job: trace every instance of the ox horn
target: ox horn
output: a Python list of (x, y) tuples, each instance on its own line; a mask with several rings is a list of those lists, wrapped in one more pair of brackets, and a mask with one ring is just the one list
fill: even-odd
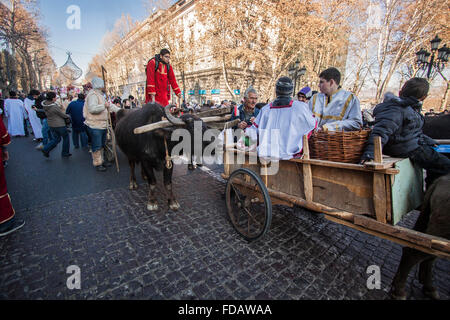
[(168, 106), (164, 108), (166, 118), (173, 124), (176, 125), (183, 125), (185, 124), (184, 121), (179, 118), (173, 116), (170, 112), (170, 107)]

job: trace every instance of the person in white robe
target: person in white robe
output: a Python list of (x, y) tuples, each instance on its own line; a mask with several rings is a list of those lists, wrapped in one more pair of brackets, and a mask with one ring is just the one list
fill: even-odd
[(287, 77), (281, 77), (276, 84), (276, 99), (262, 108), (251, 127), (246, 129), (246, 136), (247, 134), (252, 142), (258, 140), (259, 143), (257, 149), (258, 156), (263, 158), (275, 160), (286, 160), (301, 156), (303, 149), (303, 136), (306, 135), (310, 136), (316, 127), (317, 121), (309, 109), (307, 103), (292, 99), (293, 89), (293, 84), (291, 79)]
[(11, 136), (25, 136), (24, 119), (27, 119), (27, 113), (24, 107), (24, 103), (18, 98), (16, 92), (12, 91), (10, 93), (10, 98), (5, 100), (5, 115), (8, 120), (8, 131)]
[(29, 120), (32, 127), (35, 138), (36, 139), (41, 139), (43, 138), (42, 131), (42, 126), (40, 118), (38, 118), (36, 112), (32, 107), (35, 103), (35, 99), (37, 99), (40, 94), (40, 92), (36, 90), (31, 90), (30, 93), (24, 101), (24, 106), (28, 115)]
[(341, 75), (337, 68), (330, 68), (323, 71), (319, 76), (319, 83), (320, 93), (315, 94), (309, 101), (309, 107), (313, 114), (319, 119), (318, 126), (319, 130), (338, 131), (348, 131), (359, 130), (363, 125), (359, 99), (352, 93), (343, 89), (339, 86)]

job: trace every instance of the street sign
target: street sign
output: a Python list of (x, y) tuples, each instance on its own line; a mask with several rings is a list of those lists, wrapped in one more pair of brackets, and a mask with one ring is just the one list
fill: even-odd
[(234, 94), (239, 95), (240, 95), (240, 89), (235, 89), (234, 92)]
[(190, 95), (194, 95), (195, 94), (195, 90), (189, 90), (188, 94)]
[(211, 92), (211, 94), (220, 94), (220, 89), (212, 89)]
[(201, 95), (205, 95), (206, 94), (206, 90), (199, 90), (199, 94)]

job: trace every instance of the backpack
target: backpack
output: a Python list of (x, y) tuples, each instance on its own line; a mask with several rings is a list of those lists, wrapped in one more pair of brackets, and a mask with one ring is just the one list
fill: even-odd
[[(159, 60), (159, 55), (157, 54), (148, 61), (146, 69), (148, 68), (148, 66), (149, 62), (153, 59), (155, 59), (155, 71), (154, 69), (155, 75), (155, 79), (156, 77), (156, 73), (158, 69), (160, 61)], [(170, 68), (170, 64), (166, 64), (168, 65), (167, 72), (167, 77), (169, 74)], [(169, 82), (168, 80), (167, 87), (167, 92), (170, 92)], [(148, 83), (145, 84), (148, 85)], [(158, 60), (157, 58), (158, 56)]]

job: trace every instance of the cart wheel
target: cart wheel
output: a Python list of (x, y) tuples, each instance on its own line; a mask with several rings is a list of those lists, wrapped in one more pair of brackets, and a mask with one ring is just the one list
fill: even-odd
[(246, 240), (251, 241), (255, 240), (263, 236), (268, 230), (270, 226), (272, 217), (272, 204), (267, 189), (259, 176), (249, 169), (241, 168), (233, 172), (230, 176), (227, 182), (225, 195), (228, 215), (233, 226), (239, 234), (243, 236)]

